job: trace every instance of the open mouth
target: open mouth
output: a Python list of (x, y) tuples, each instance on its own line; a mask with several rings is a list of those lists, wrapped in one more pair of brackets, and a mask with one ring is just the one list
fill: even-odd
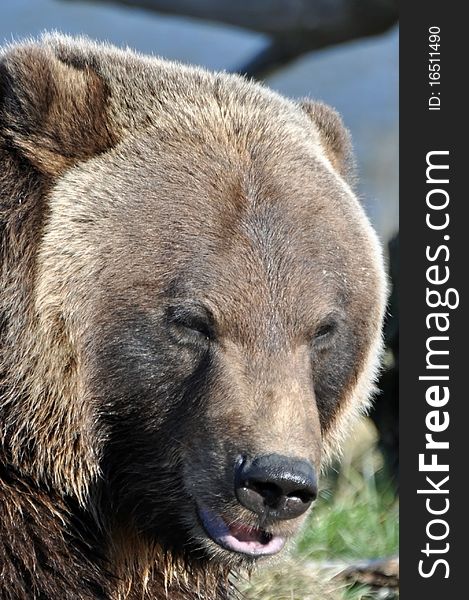
[(279, 552), (283, 547), (285, 543), (285, 538), (268, 532), (262, 529), (238, 523), (229, 524), (223, 518), (212, 511), (204, 507), (199, 507), (199, 514), (202, 525), (205, 531), (213, 541), (225, 549), (242, 554), (250, 556), (264, 556), (273, 555)]

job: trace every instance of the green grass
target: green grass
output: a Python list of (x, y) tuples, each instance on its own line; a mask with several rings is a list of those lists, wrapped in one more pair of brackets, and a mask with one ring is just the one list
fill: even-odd
[(398, 506), (390, 487), (379, 483), (375, 474), (365, 477), (363, 473), (350, 466), (347, 470), (340, 473), (335, 493), (328, 489), (322, 493), (305, 531), (298, 544), (297, 553), (301, 558), (317, 560), (328, 560), (340, 558), (371, 559), (396, 554), (398, 546)]

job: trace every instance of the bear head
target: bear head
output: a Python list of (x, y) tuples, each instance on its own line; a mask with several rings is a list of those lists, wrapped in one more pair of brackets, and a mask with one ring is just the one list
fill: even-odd
[(3, 455), (19, 472), (76, 500), (107, 523), (107, 528), (152, 540), (175, 554), (237, 566), (277, 552), (295, 535), (316, 495), (320, 466), (335, 452), (357, 414), (367, 408), (379, 360), (386, 287), (379, 243), (353, 191), (353, 165), (348, 134), (334, 110), (309, 100), (296, 103), (243, 78), (162, 61), (90, 42), (55, 35), (6, 49), (1, 57), (0, 120), (2, 275), (0, 326), (3, 338), (0, 359)]

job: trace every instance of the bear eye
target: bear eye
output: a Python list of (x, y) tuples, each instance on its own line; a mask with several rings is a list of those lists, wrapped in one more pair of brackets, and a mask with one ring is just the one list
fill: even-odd
[(211, 339), (211, 331), (209, 325), (201, 319), (197, 317), (185, 317), (187, 318), (177, 319), (173, 321), (176, 326), (183, 329), (187, 330), (193, 334), (196, 334), (201, 337), (207, 340)]
[(202, 314), (202, 311), (193, 312), (186, 307), (171, 307), (168, 312), (168, 315), (170, 323), (179, 333), (186, 337), (189, 336), (193, 339), (196, 338), (199, 340), (210, 341), (213, 337), (213, 330), (208, 318), (208, 315)]
[(330, 340), (333, 336), (337, 329), (337, 321), (334, 319), (330, 319), (321, 323), (315, 331), (313, 337), (313, 343), (319, 345), (325, 343)]

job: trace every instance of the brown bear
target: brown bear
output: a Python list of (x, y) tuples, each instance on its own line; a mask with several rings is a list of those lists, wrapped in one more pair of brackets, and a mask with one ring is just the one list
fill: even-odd
[(306, 101), (295, 103), (241, 77), (172, 63), (80, 39), (49, 35), (5, 48), (0, 55), (0, 596), (1, 600), (173, 599), (226, 599), (236, 593), (236, 573), (282, 551), (298, 532), (316, 496), (318, 472), (357, 415), (367, 406), (379, 360), (386, 287), (379, 243), (351, 187), (353, 174), (349, 137), (336, 113), (322, 104)]

